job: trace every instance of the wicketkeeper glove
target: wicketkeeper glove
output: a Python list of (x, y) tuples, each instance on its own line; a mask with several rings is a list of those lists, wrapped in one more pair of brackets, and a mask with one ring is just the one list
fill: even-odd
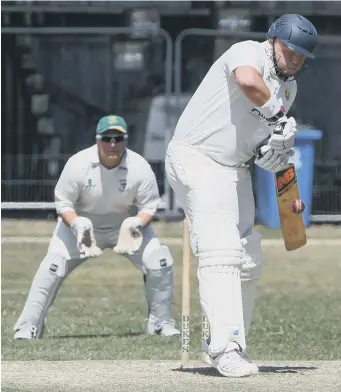
[(143, 226), (142, 220), (138, 216), (132, 217), (127, 218), (123, 221), (121, 226), (117, 243), (113, 250), (117, 253), (122, 254), (127, 254), (131, 255), (138, 251), (142, 243), (143, 238), (141, 230)]
[[(70, 227), (76, 238), (77, 243), (77, 247), (80, 253), (81, 258), (96, 257), (102, 254), (101, 249), (97, 247), (94, 232), (93, 226), (91, 220), (85, 217), (77, 216), (72, 222)], [(87, 239), (91, 240), (89, 246), (88, 246), (82, 242)], [(86, 238), (88, 234), (89, 238)]]

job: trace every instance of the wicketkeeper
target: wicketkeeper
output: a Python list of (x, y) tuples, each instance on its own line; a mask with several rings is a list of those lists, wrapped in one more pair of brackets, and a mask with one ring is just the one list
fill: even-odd
[(73, 270), (88, 258), (100, 256), (104, 248), (111, 248), (116, 252), (125, 256), (144, 273), (145, 292), (149, 313), (146, 333), (153, 335), (171, 336), (181, 334), (174, 326), (171, 309), (172, 291), (173, 261), (169, 248), (161, 243), (155, 235), (150, 225), (160, 200), (155, 176), (148, 162), (141, 156), (126, 147), (128, 135), (126, 122), (121, 116), (110, 115), (99, 119), (96, 131), (96, 144), (73, 155), (66, 163), (55, 189), (56, 208), (59, 215), (58, 221), (46, 255), (35, 276), (24, 308), (14, 328), (15, 332), (14, 339), (27, 339), (40, 338), (43, 332), (45, 315), (55, 298), (62, 282)]

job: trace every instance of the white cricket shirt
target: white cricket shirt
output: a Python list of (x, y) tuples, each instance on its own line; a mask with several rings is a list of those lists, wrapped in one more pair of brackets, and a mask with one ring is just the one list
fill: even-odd
[(72, 209), (80, 216), (88, 217), (92, 221), (94, 228), (119, 228), (124, 219), (134, 214), (137, 209), (151, 214), (155, 213), (160, 200), (156, 179), (149, 163), (140, 155), (128, 149), (119, 166), (112, 169), (107, 169), (99, 163), (98, 146), (94, 145), (75, 154), (66, 163), (55, 189), (55, 199), (57, 212), (60, 213)]
[(254, 155), (253, 151), (257, 144), (270, 135), (271, 128), (263, 122), (260, 115), (255, 106), (245, 95), (234, 80), (232, 72), (239, 66), (249, 65), (257, 69), (261, 74), (272, 95), (276, 96), (287, 113), (295, 98), (297, 90), (296, 81), (284, 81), (278, 78), (273, 70), (272, 49), (267, 41), (261, 43), (254, 41), (243, 41), (232, 46), (219, 58), (215, 61), (192, 97), (178, 121), (174, 135), (174, 139), (186, 142), (194, 147), (220, 164), (228, 166), (241, 166)]

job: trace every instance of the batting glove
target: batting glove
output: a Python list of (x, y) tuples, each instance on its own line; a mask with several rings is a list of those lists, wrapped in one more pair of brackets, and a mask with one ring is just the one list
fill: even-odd
[(288, 151), (283, 153), (279, 153), (268, 145), (263, 145), (259, 150), (255, 160), (255, 164), (264, 169), (271, 172), (276, 172), (285, 169), (288, 165), (290, 157), (294, 155), (294, 151), (292, 149)]
[(286, 121), (288, 122), (283, 122), (277, 125), (272, 133), (270, 138), (267, 144), (278, 153), (282, 154), (291, 150), (294, 146), (297, 129), (296, 121), (292, 116)]

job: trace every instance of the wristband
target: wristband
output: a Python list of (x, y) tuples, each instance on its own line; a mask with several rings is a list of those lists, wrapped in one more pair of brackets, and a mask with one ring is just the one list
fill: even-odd
[(285, 116), (285, 108), (278, 101), (276, 96), (271, 96), (271, 97), (263, 106), (259, 107), (257, 107), (258, 111), (269, 121), (272, 122), (276, 122), (281, 118)]

